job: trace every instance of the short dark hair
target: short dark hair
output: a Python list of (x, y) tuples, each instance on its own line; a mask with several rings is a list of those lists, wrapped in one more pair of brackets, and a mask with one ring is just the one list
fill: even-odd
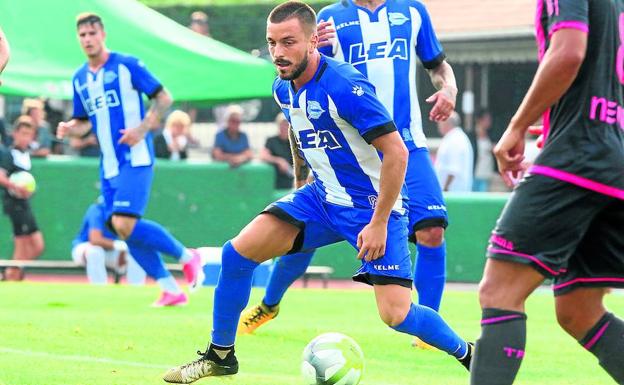
[(24, 127), (32, 129), (36, 128), (32, 118), (30, 116), (26, 115), (20, 115), (15, 121), (13, 125), (13, 130), (14, 132), (18, 131), (22, 128)]
[(86, 12), (78, 15), (77, 14), (76, 21), (76, 27), (78, 28), (82, 25), (87, 24), (92, 25), (99, 24), (103, 30), (104, 26), (102, 20), (100, 16), (94, 13), (90, 12)]
[(315, 11), (307, 4), (299, 1), (288, 1), (275, 7), (269, 15), (268, 20), (272, 23), (280, 23), (293, 18), (297, 18), (306, 30), (311, 33), (316, 30), (316, 25), (317, 23)]

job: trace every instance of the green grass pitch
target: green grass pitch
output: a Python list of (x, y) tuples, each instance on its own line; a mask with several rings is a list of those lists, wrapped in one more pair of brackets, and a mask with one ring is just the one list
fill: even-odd
[[(211, 329), (212, 289), (205, 289), (192, 296), (190, 305), (182, 308), (152, 308), (148, 306), (158, 294), (155, 286), (140, 287), (116, 286), (98, 287), (78, 284), (2, 283), (0, 287), (0, 385), (124, 385), (161, 384), (161, 374), (170, 366), (184, 363), (195, 358), (195, 351), (205, 347)], [(258, 385), (295, 385), (301, 383), (299, 371), (301, 353), (306, 343), (321, 332), (335, 331), (350, 335), (360, 344), (367, 359), (362, 385), (468, 385), (468, 372), (443, 352), (417, 350), (410, 346), (411, 337), (391, 331), (377, 317), (373, 293), (369, 290), (331, 290), (295, 289), (286, 294), (280, 316), (253, 335), (240, 337), (237, 342), (237, 354), (240, 364), (240, 373), (232, 380), (213, 379), (199, 381), (199, 384)], [(554, 319), (552, 294), (541, 290), (528, 303), (528, 351), (516, 384), (565, 385), (604, 385), (614, 383), (599, 367), (595, 358), (559, 329)], [(475, 292), (446, 291), (442, 314), (460, 334), (471, 340), (478, 336), (480, 315)], [(624, 314), (624, 295), (608, 295), (607, 302), (612, 311)], [(251, 303), (261, 299), (262, 290), (253, 290)]]

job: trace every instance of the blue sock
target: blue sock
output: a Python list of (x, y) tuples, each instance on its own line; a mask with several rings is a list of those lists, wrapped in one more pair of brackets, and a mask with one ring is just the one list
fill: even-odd
[(304, 274), (312, 259), (314, 251), (309, 252), (302, 252), (290, 255), (285, 255), (279, 258), (273, 269), (266, 291), (263, 303), (270, 307), (277, 305), (282, 299), (287, 289), (291, 286), (293, 282)]
[(248, 303), (252, 284), (252, 279), (254, 270), (259, 264), (244, 257), (235, 250), (230, 241), (227, 241), (222, 248), (222, 265), (220, 274), (215, 291), (214, 297), (212, 343), (219, 346), (225, 347), (232, 346), (234, 343), (240, 314)]
[(449, 327), (438, 313), (428, 307), (420, 305), (412, 304), (410, 310), (402, 323), (392, 328), (398, 331), (415, 336), (419, 338), (425, 342), (458, 358), (464, 357), (467, 351), (467, 343), (461, 338)]
[(156, 280), (171, 276), (170, 272), (166, 268), (164, 262), (158, 253), (152, 249), (148, 248), (140, 243), (128, 242), (129, 250), (132, 256), (142, 269), (151, 277)]
[(157, 251), (174, 257), (180, 259), (185, 253), (185, 247), (176, 239), (163, 227), (159, 224), (153, 221), (145, 219), (139, 219), (136, 224), (129, 238), (126, 240), (129, 245), (132, 242), (142, 243), (145, 246), (153, 249)]
[(446, 278), (446, 247), (444, 241), (439, 247), (428, 247), (423, 245), (417, 244), (417, 255), (414, 273), (414, 282), (418, 295), (418, 300), (419, 304), (429, 307), (438, 312), (439, 310)]

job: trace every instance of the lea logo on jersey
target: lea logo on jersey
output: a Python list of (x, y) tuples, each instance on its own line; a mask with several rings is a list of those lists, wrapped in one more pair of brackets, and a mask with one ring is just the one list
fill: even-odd
[(298, 139), (299, 145), (302, 150), (309, 149), (323, 149), (328, 148), (333, 150), (336, 149), (341, 148), (341, 146), (336, 138), (332, 132), (326, 130), (316, 131), (312, 129), (305, 130), (298, 131)]
[(350, 46), (348, 62), (354, 65), (358, 65), (370, 60), (390, 58), (388, 59), (395, 59), (408, 60), (408, 45), (406, 39), (395, 39), (390, 43), (385, 41), (369, 44), (366, 48), (362, 43), (354, 44)]
[(404, 24), (411, 19), (408, 18), (408, 17), (403, 14), (399, 12), (389, 12), (388, 15), (388, 19), (390, 23), (391, 26), (400, 26)]
[(120, 100), (115, 90), (107, 90), (105, 94), (94, 98), (90, 98), (84, 99), (84, 104), (87, 111), (89, 115), (93, 115), (99, 110), (106, 108), (112, 107), (116, 107), (120, 105)]

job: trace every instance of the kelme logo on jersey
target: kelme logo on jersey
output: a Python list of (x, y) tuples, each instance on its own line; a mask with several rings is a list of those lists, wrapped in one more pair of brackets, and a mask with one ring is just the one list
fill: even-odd
[(84, 104), (87, 111), (89, 115), (95, 114), (98, 110), (111, 107), (115, 107), (120, 105), (120, 101), (116, 91), (114, 90), (108, 90), (102, 95), (92, 98), (84, 99)]
[(375, 209), (376, 207), (378, 197), (375, 195), (371, 195), (367, 197), (369, 198), (368, 199), (369, 203), (370, 204), (372, 209)]
[(358, 96), (360, 96), (364, 95), (364, 91), (362, 87), (360, 86), (354, 86), (352, 92), (354, 94)]
[(384, 41), (370, 44), (366, 47), (361, 43), (351, 45), (350, 47), (348, 60), (351, 64), (356, 65), (364, 63), (370, 60), (389, 58), (390, 59), (395, 59), (408, 60), (408, 47), (406, 39), (395, 39), (391, 42)]
[(388, 14), (388, 18), (391, 26), (400, 26), (404, 24), (408, 21), (409, 21), (409, 18), (403, 14), (399, 12), (389, 12)]
[(331, 150), (341, 148), (341, 146), (332, 132), (324, 130), (322, 131), (316, 131), (312, 129), (302, 130), (298, 132), (298, 139), (299, 145), (302, 150), (309, 149), (324, 149), (326, 148), (333, 149)]
[(309, 119), (317, 119), (326, 111), (322, 109), (322, 108), (319, 102), (313, 101), (308, 101), (307, 104), (307, 111)]

